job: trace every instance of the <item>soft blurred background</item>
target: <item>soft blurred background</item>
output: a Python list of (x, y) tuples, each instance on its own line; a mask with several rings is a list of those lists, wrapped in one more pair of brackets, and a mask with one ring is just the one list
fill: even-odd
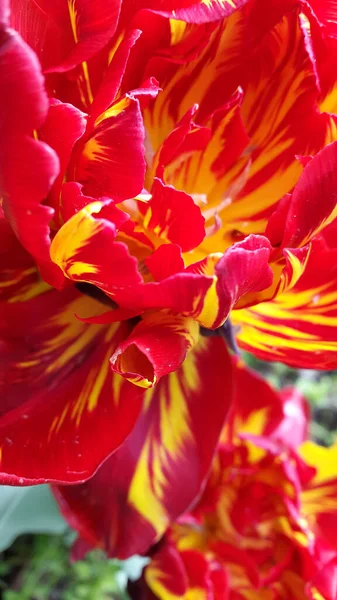
[[(128, 579), (137, 579), (147, 559), (138, 557), (122, 562), (114, 560), (107, 560), (101, 552), (94, 551), (87, 555), (86, 560), (71, 563), (69, 559), (71, 545), (76, 535), (68, 528), (59, 513), (48, 486), (39, 486), (32, 488), (22, 488), (4, 487), (0, 488), (0, 597), (4, 600), (103, 600), (116, 599), (127, 600), (126, 584)], [(246, 353), (244, 357), (249, 366), (259, 372), (273, 385), (278, 388), (291, 385), (299, 389), (308, 400), (311, 408), (311, 438), (318, 443), (324, 445), (331, 445), (337, 437), (337, 371), (327, 372), (291, 369), (280, 363), (267, 363), (256, 359)]]

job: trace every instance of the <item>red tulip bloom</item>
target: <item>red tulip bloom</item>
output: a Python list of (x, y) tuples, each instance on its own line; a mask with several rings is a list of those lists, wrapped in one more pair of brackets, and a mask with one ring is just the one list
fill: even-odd
[[(0, 430), (1, 481), (24, 484), (43, 482), (76, 483), (86, 481), (121, 444), (111, 467), (108, 461), (97, 476), (103, 488), (112, 468), (116, 483), (121, 478), (121, 498), (135, 510), (143, 549), (162, 535), (170, 520), (178, 518), (198, 495), (208, 471), (231, 400), (232, 366), (222, 340), (199, 335), (229, 328), (229, 314), (239, 329), (237, 343), (262, 355), (303, 366), (334, 367), (336, 358), (334, 249), (324, 240), (336, 220), (336, 144), (335, 116), (324, 111), (331, 104), (335, 68), (325, 60), (334, 45), (332, 18), (303, 2), (273, 2), (267, 19), (263, 3), (183, 0), (140, 2), (61, 0), (53, 2), (12, 0), (10, 10), (6, 1), (0, 1), (1, 48), (0, 57), (1, 86), (0, 163), (4, 214), (2, 239), (1, 330), (3, 361)], [(112, 540), (120, 555), (131, 553), (132, 543)], [(97, 531), (87, 535), (88, 542), (97, 540)], [(186, 480), (185, 492), (177, 491), (182, 480)], [(317, 270), (324, 252), (324, 268)]]
[(237, 370), (237, 394), (228, 424), (224, 430), (220, 447), (212, 466), (211, 474), (203, 494), (192, 509), (171, 526), (166, 535), (150, 553), (151, 561), (144, 571), (143, 578), (133, 590), (132, 597), (169, 599), (173, 597), (186, 598), (197, 593), (201, 598), (237, 600), (246, 599), (325, 598), (332, 600), (336, 558), (335, 537), (337, 521), (335, 447), (327, 449), (305, 441), (307, 422), (307, 410), (302, 398), (292, 389), (277, 394), (267, 384), (239, 366)]

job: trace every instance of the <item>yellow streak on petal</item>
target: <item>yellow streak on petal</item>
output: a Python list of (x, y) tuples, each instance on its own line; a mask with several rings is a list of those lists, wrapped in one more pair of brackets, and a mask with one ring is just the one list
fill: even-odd
[(179, 43), (183, 38), (185, 34), (186, 30), (188, 26), (186, 22), (179, 20), (174, 19), (170, 19), (171, 39), (171, 46), (173, 46)]
[[(79, 90), (81, 100), (86, 107), (92, 103), (93, 99), (89, 74), (87, 62), (81, 62), (82, 73), (77, 76), (77, 83)], [(78, 13), (76, 7), (76, 0), (68, 0), (68, 8), (70, 20), (71, 28), (73, 35), (75, 43), (76, 45), (79, 41), (77, 26), (77, 21)]]
[[(106, 353), (99, 368), (96, 365), (92, 367), (87, 376), (85, 383), (77, 400), (73, 407), (71, 417), (76, 420), (76, 425), (79, 426), (84, 411), (92, 412), (97, 406), (99, 398), (107, 377), (110, 371), (109, 359), (113, 350), (109, 344), (110, 343), (116, 331), (118, 324), (113, 324), (108, 330), (101, 344), (108, 344), (107, 352)], [(113, 390), (112, 388), (111, 393), (112, 395)]]
[[(214, 276), (213, 281), (206, 293), (203, 300), (203, 305), (201, 311), (197, 314), (195, 314), (195, 317), (201, 325), (207, 328), (211, 328), (215, 322), (217, 318), (219, 310), (219, 300), (217, 290), (217, 277)], [(199, 299), (195, 301), (196, 308), (199, 303)]]
[(233, 0), (201, 0), (201, 3), (205, 5), (209, 8), (212, 8), (212, 5), (217, 4), (221, 7), (227, 4), (233, 8), (236, 9), (236, 6)]
[(71, 27), (75, 43), (78, 43), (77, 25), (76, 20), (77, 22), (77, 13), (75, 3), (76, 5), (76, 0), (68, 0), (68, 7), (70, 19)]
[[(95, 122), (95, 126), (97, 126), (103, 121), (111, 117), (114, 117), (120, 114), (129, 106), (130, 102), (130, 99), (127, 95), (116, 102), (113, 103), (112, 106), (105, 111), (97, 118)], [(86, 146), (87, 148), (87, 143)]]
[[(306, 441), (300, 446), (299, 453), (306, 463), (316, 468), (317, 472), (314, 478), (314, 484), (320, 484), (329, 480), (330, 479), (337, 479), (337, 443), (328, 448), (320, 446), (310, 441)], [(336, 501), (337, 503), (337, 496)]]
[(34, 285), (27, 285), (26, 288), (22, 288), (20, 292), (7, 300), (9, 304), (17, 302), (25, 302), (34, 298), (50, 290), (50, 286), (41, 280)]
[(151, 478), (149, 471), (150, 451), (150, 440), (149, 434), (141, 452), (128, 494), (128, 501), (145, 519), (151, 523), (157, 533), (158, 537), (165, 529), (168, 523), (166, 511), (154, 493)]
[[(189, 353), (183, 365), (183, 372), (176, 372), (169, 375), (164, 383), (158, 385), (157, 390), (149, 390), (146, 394), (144, 400), (144, 410), (149, 411), (151, 402), (155, 400), (160, 406), (160, 432), (159, 439), (155, 438), (154, 430), (150, 427), (129, 489), (128, 502), (154, 527), (159, 537), (163, 532), (169, 522), (164, 504), (168, 482), (165, 475), (174, 469), (174, 463), (184, 456), (184, 450), (186, 443), (194, 441), (189, 425), (189, 410), (186, 396), (197, 392), (201, 384), (196, 362), (196, 352), (201, 351), (205, 346), (203, 339), (198, 346), (198, 350)], [(151, 471), (151, 451), (153, 459)]]
[(99, 233), (103, 227), (103, 224), (95, 220), (91, 215), (98, 212), (104, 206), (102, 202), (97, 201), (86, 206), (68, 220), (57, 233), (51, 244), (50, 253), (51, 258), (62, 270), (65, 275), (70, 278), (75, 275), (80, 275), (84, 273), (97, 273), (99, 268), (95, 265), (81, 262), (76, 260), (76, 256), (85, 246), (89, 244), (93, 237)]
[(313, 600), (325, 600), (325, 598), (316, 590), (311, 590), (311, 595), (312, 593)]
[[(19, 272), (14, 271), (14, 275), (12, 278), (13, 270), (2, 269), (3, 280), (0, 284), (0, 289), (4, 289), (14, 287), (20, 284), (20, 289), (16, 294), (12, 294), (10, 298), (7, 301), (8, 303), (25, 302), (51, 289), (49, 285), (42, 281), (36, 281), (34, 282), (28, 281), (25, 286), (24, 280), (32, 275), (36, 272), (36, 267), (28, 268)], [(10, 278), (5, 277), (8, 272)]]
[(164, 570), (160, 569), (160, 567), (156, 567), (156, 561), (152, 560), (149, 566), (145, 570), (145, 580), (147, 584), (156, 597), (162, 600), (177, 600), (178, 598), (181, 600), (186, 600), (186, 596), (182, 597), (180, 594), (179, 596), (170, 592), (168, 588), (170, 584), (170, 582), (166, 586), (165, 581), (168, 577)]
[(71, 404), (67, 403), (64, 408), (61, 414), (57, 419), (57, 421), (55, 425), (55, 430), (54, 428), (55, 433), (58, 433), (68, 413), (70, 406), (70, 405)]

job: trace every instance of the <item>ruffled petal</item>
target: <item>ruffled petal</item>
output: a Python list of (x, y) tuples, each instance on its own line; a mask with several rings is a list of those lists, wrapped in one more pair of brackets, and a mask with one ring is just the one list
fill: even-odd
[(243, 310), (232, 311), (232, 321), (237, 330), (237, 340), (241, 347), (264, 359), (280, 361), (291, 366), (303, 368), (332, 369), (337, 368), (337, 319), (336, 306), (337, 292), (336, 251), (329, 249), (323, 241), (317, 240), (313, 246), (304, 273), (294, 286), (270, 301), (264, 302)]
[(198, 341), (199, 326), (195, 320), (171, 314), (165, 311), (145, 313), (141, 321), (133, 330), (130, 336), (120, 344), (111, 358), (111, 365), (114, 372), (124, 377), (129, 381), (146, 388), (151, 387), (158, 383), (159, 379), (165, 375), (177, 370), (185, 359), (187, 354)]

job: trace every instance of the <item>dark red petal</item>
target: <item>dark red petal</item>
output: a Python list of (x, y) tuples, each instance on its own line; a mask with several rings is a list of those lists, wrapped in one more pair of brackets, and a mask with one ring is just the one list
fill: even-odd
[(138, 100), (128, 96), (124, 96), (113, 103), (108, 110), (95, 121), (95, 125), (74, 165), (73, 179), (83, 184), (85, 193), (94, 197), (107, 196), (119, 201), (136, 196), (143, 189), (145, 170), (144, 147), (144, 126)]
[(151, 313), (145, 313), (140, 323), (136, 325), (129, 337), (117, 347), (111, 359), (111, 364), (113, 371), (135, 384), (145, 388), (152, 387), (165, 375), (177, 370), (185, 359), (187, 354), (197, 342), (199, 334), (199, 326), (194, 319), (177, 315), (173, 315), (166, 311), (158, 311)]
[(162, 535), (168, 524), (184, 512), (200, 491), (211, 462), (222, 426), (232, 398), (232, 375), (231, 362), (221, 339), (203, 339), (200, 346), (190, 353), (180, 370), (162, 379), (155, 388), (146, 392), (143, 411), (133, 431), (121, 448), (106, 462), (95, 476), (84, 485), (57, 488), (56, 493), (62, 512), (68, 520), (91, 545), (103, 547), (110, 556), (125, 558), (136, 553), (143, 553)]
[(110, 372), (109, 359), (116, 347), (129, 332), (128, 325), (87, 325), (77, 320), (75, 313), (87, 310), (92, 313), (101, 311), (103, 305), (69, 287), (61, 292), (53, 290), (41, 280), (29, 258), (7, 232), (4, 241), (10, 241), (8, 248), (14, 254), (1, 253), (2, 271), (0, 290), (0, 341), (1, 358), (0, 381), (0, 482), (6, 484), (34, 484), (48, 481), (69, 482), (83, 481), (91, 476), (106, 457), (111, 454), (131, 430), (141, 407), (141, 391)]
[(56, 100), (52, 100), (48, 113), (47, 118), (38, 133), (39, 139), (46, 143), (57, 153), (60, 163), (60, 172), (48, 197), (48, 204), (55, 209), (55, 218), (57, 225), (60, 215), (60, 201), (61, 187), (64, 180), (75, 143), (81, 138), (85, 131), (87, 122), (86, 115), (70, 104), (62, 103)]
[(61, 72), (72, 69), (95, 54), (105, 46), (115, 32), (118, 22), (121, 0), (58, 0), (26, 0), (23, 7), (22, 0), (11, 0), (11, 23), (35, 51), (39, 57), (44, 68), (54, 72)]
[(284, 236), (282, 242), (283, 247), (294, 248), (303, 246), (307, 243), (325, 227), (334, 220), (337, 215), (337, 200), (336, 196), (337, 180), (337, 142), (329, 145), (316, 155), (306, 166), (292, 194), (289, 206), (289, 211), (286, 219)]

